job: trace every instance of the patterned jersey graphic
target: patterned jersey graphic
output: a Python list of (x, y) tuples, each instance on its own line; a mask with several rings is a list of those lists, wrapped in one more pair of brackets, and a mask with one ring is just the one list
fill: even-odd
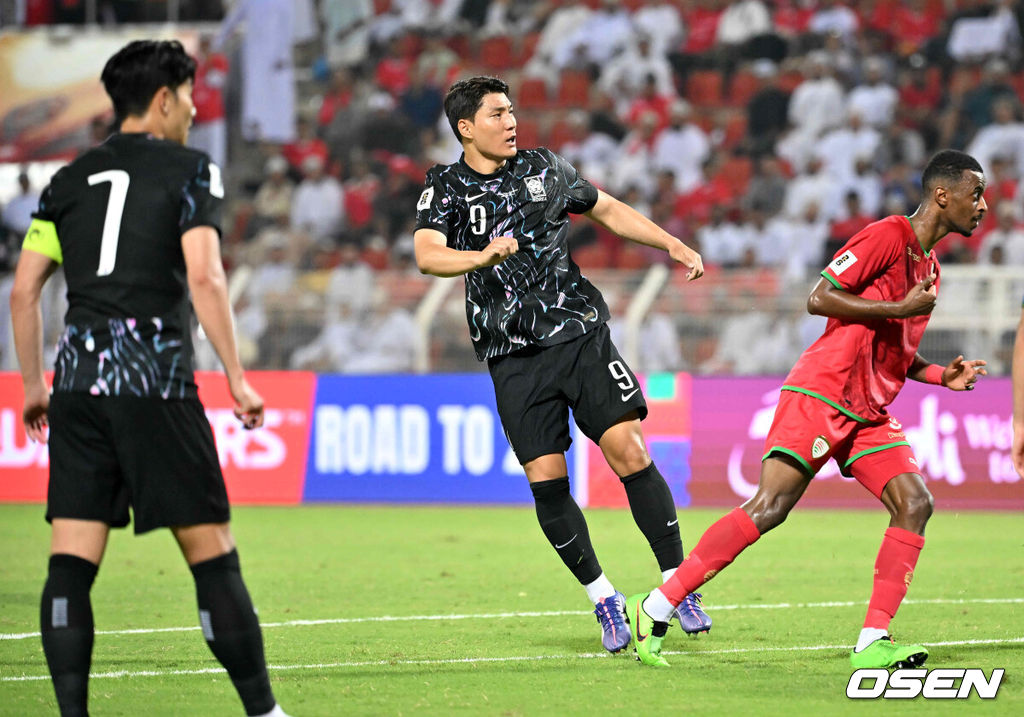
[(417, 228), (435, 229), (447, 237), (447, 246), (459, 250), (482, 251), (495, 237), (512, 236), (518, 241), (519, 251), (499, 265), (471, 271), (465, 275), (467, 319), (476, 354), (480, 360), (504, 355), (529, 346), (548, 346), (576, 338), (607, 321), (610, 312), (599, 291), (580, 272), (568, 253), (569, 214), (589, 211), (597, 201), (597, 190), (561, 157), (543, 148), (520, 151), (493, 175), (480, 175), (462, 161), (449, 165), (437, 165), (428, 171), (425, 190), (417, 203)]
[(68, 325), (59, 342), (54, 382), (54, 390), (69, 392), (87, 392), (93, 395), (131, 395), (148, 397), (173, 398), (195, 397), (197, 393), (190, 365), (182, 361), (187, 358), (181, 338), (165, 338), (164, 322), (157, 317), (150, 320), (110, 319), (105, 329)]

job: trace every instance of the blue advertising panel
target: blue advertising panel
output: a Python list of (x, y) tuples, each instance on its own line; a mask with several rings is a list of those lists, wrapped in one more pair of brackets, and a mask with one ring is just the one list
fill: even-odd
[[(504, 435), (496, 409), (493, 388), (488, 374), (461, 375), (393, 376), (320, 376), (317, 386), (303, 500), (307, 501), (533, 503), (527, 480)], [(569, 450), (569, 466), (573, 465), (573, 450)]]

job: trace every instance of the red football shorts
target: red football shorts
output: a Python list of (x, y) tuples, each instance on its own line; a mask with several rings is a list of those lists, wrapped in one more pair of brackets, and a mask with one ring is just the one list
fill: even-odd
[(854, 478), (878, 498), (891, 478), (904, 473), (921, 473), (900, 423), (893, 417), (882, 423), (865, 423), (852, 418), (823, 400), (795, 391), (783, 390), (766, 441), (764, 459), (774, 452), (785, 453), (798, 460), (812, 476), (831, 458), (835, 458), (843, 474)]

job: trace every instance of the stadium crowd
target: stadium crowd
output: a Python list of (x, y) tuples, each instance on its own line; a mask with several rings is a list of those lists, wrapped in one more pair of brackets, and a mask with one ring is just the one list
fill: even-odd
[[(920, 201), (920, 171), (938, 148), (961, 148), (979, 159), (987, 173), (990, 216), (970, 239), (952, 235), (936, 248), (943, 263), (1024, 265), (1024, 124), (1022, 120), (1024, 5), (1010, 0), (934, 0), (842, 2), (835, 0), (587, 0), (238, 0), (205, 19), (221, 19), (220, 32), (201, 40), (195, 94), (198, 113), (191, 140), (224, 165), (233, 201), (225, 225), (224, 252), (230, 268), (249, 267), (252, 274), (236, 305), (252, 366), (348, 371), (410, 370), (418, 339), (410, 312), (427, 285), (412, 262), (413, 211), (427, 167), (456, 160), (461, 150), (441, 110), (444, 93), (454, 79), (472, 74), (497, 74), (511, 84), (519, 147), (547, 146), (572, 161), (590, 181), (614, 193), (700, 252), (709, 270), (768, 272), (781, 283), (809, 282), (844, 241), (877, 217), (911, 213)], [(731, 336), (750, 337), (749, 315), (726, 327), (704, 356), (668, 359), (665, 367), (710, 371), (768, 372), (786, 369), (813, 329), (790, 323), (777, 361), (741, 368), (722, 357)], [(580, 221), (572, 237), (573, 257), (585, 270), (644, 268), (665, 258)], [(151, 19), (138, 8), (158, 3), (100, 3), (107, 22)], [(31, 201), (18, 199), (4, 208), (4, 225), (16, 240)], [(674, 330), (655, 314), (653, 333)]]

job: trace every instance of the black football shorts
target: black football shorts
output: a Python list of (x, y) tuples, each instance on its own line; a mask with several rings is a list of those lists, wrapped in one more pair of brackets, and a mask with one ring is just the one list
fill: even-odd
[(74, 392), (54, 392), (48, 414), (50, 427), (49, 442), (50, 470), (46, 519), (69, 518), (102, 521), (115, 528), (128, 525), (130, 505), (136, 534), (160, 527), (227, 522), (230, 516), (227, 495), (210, 424), (198, 399), (164, 399), (127, 396), (97, 396)]
[(524, 464), (542, 455), (564, 453), (570, 447), (569, 408), (581, 430), (596, 444), (604, 432), (631, 411), (636, 411), (642, 420), (647, 414), (647, 405), (635, 375), (625, 363), (612, 342), (607, 323), (569, 342), (544, 347), (531, 347), (488, 360), (488, 367), (494, 384), (498, 411), (507, 437), (520, 463)]

